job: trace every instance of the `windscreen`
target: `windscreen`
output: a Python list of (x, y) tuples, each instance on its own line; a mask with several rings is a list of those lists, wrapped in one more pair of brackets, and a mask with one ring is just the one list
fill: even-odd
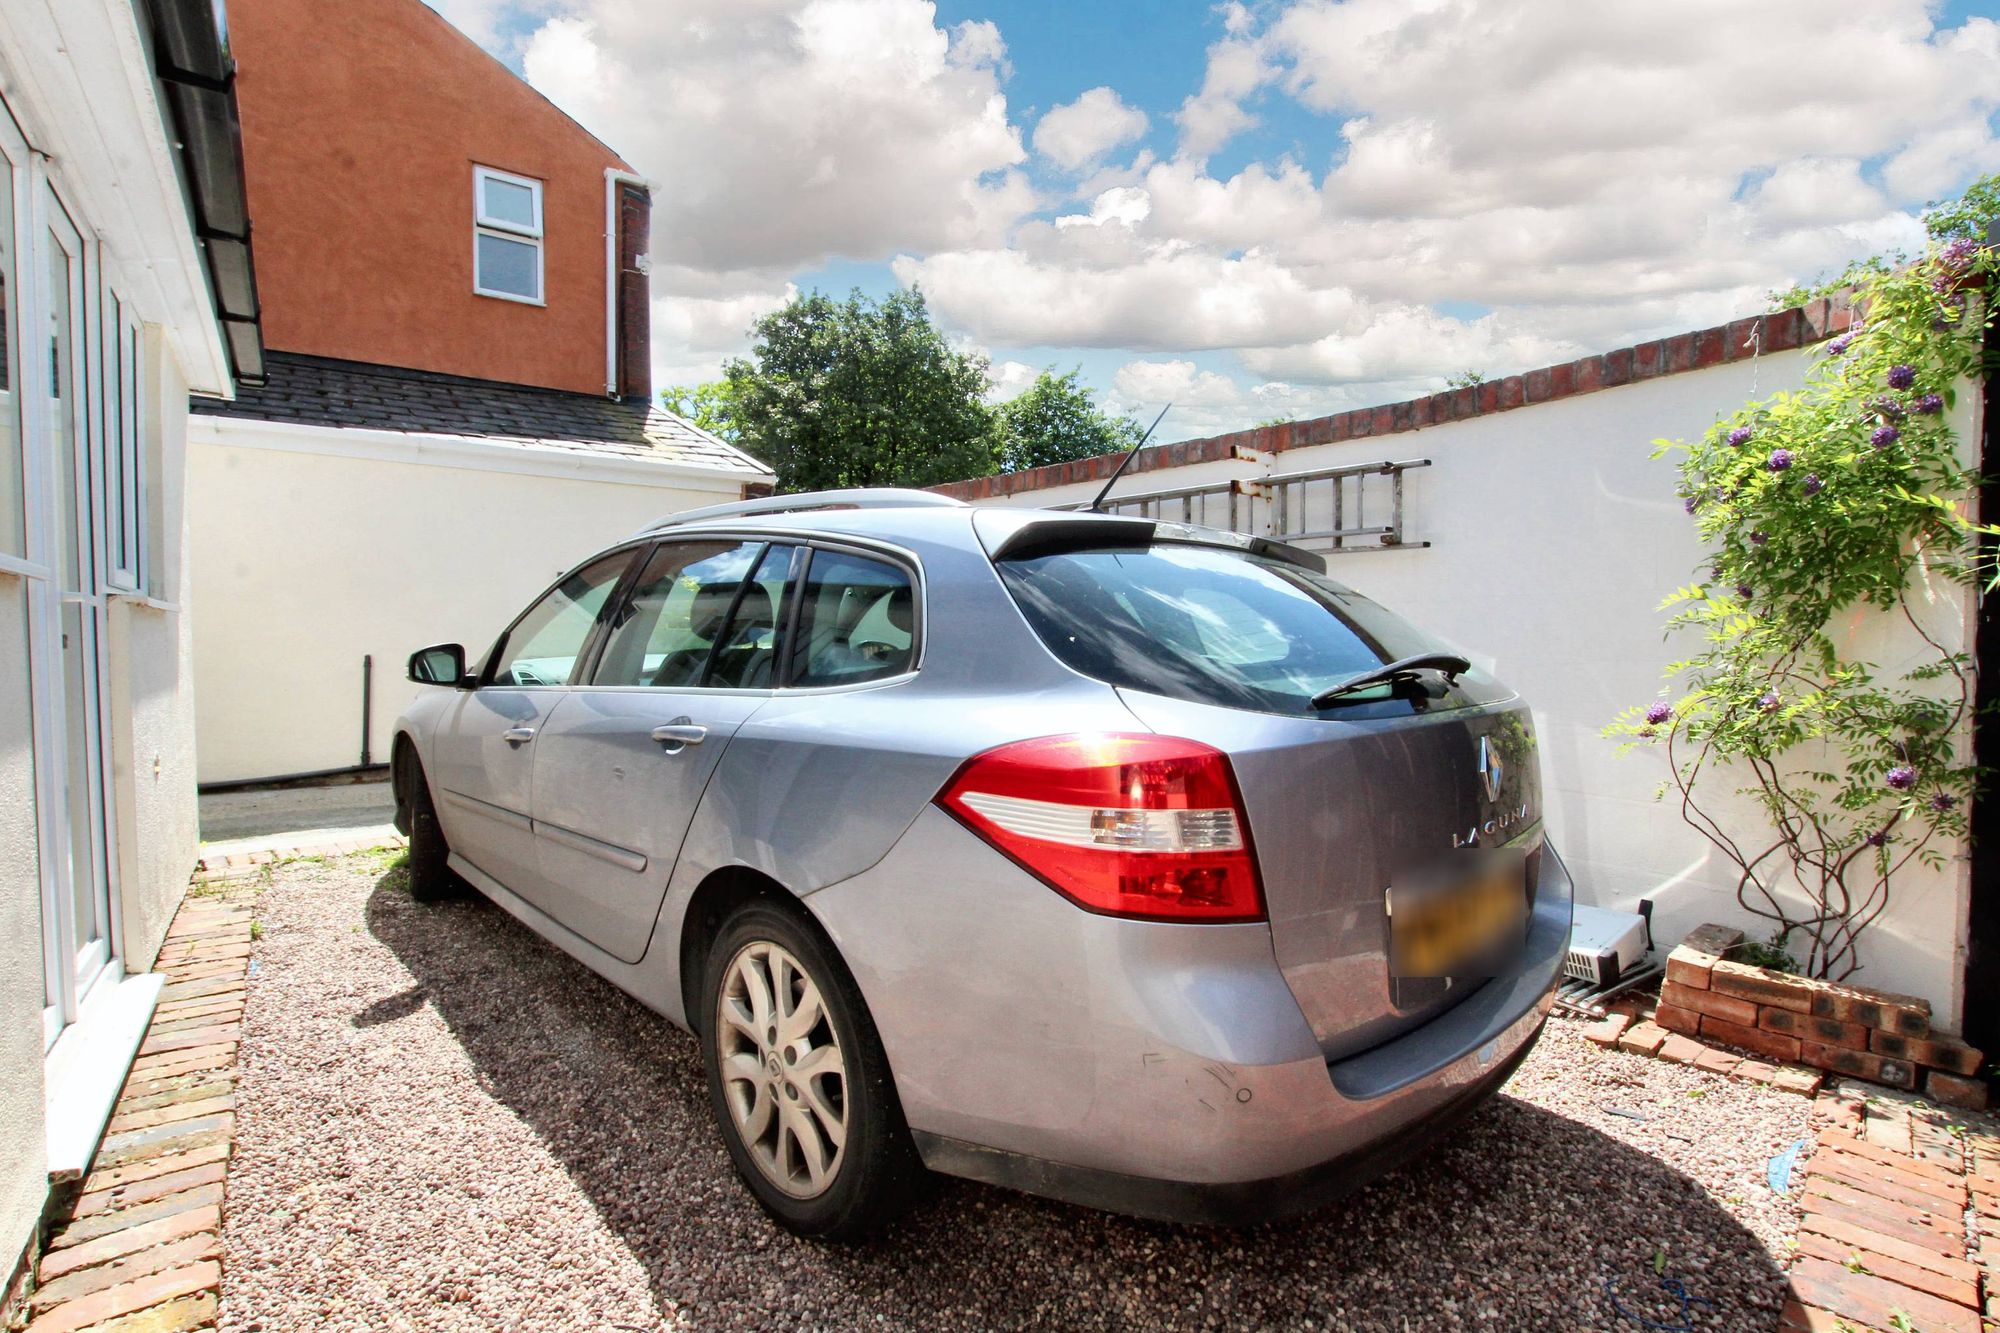
[(1395, 660), (1450, 648), (1349, 589), (1297, 566), (1228, 548), (1158, 543), (1142, 547), (1075, 550), (998, 563), (1003, 582), (1040, 639), (1071, 669), (1114, 685), (1166, 696), (1270, 713), (1365, 719), (1460, 707), (1506, 699), (1508, 692), (1478, 671), (1465, 673), (1451, 688), (1384, 684), (1317, 711), (1310, 701), (1327, 687)]

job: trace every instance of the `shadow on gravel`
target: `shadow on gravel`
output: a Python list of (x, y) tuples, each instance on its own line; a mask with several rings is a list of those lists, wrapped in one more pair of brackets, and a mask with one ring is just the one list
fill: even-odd
[[(914, 1215), (871, 1246), (844, 1248), (803, 1243), (771, 1225), (736, 1179), (710, 1116), (694, 1039), (584, 969), (484, 899), (437, 905), (414, 904), (391, 875), (367, 901), (367, 926), (410, 971), (414, 987), (349, 1019), (367, 1027), (434, 1005), (491, 1093), (537, 1133), (647, 1272), (659, 1300), (694, 1328), (1125, 1328), (1312, 1327), (1324, 1329), (1767, 1329), (1776, 1325), (1781, 1279), (1755, 1237), (1693, 1182), (1659, 1160), (1594, 1129), (1503, 1094), (1425, 1158), (1343, 1202), (1301, 1219), (1235, 1232), (1139, 1222), (964, 1182), (944, 1181)], [(1662, 1250), (1692, 1296), (1711, 1302), (1686, 1309), (1660, 1286), (1653, 1267)], [(1616, 1279), (1622, 1314), (1607, 1295), (1606, 1278)]]

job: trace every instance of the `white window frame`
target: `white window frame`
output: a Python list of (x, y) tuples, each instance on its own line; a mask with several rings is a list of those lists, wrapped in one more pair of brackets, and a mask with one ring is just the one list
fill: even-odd
[[(102, 348), (103, 462), (106, 486), (105, 582), (106, 590), (144, 595), (151, 572), (148, 547), (150, 492), (142, 410), (144, 340), (130, 303), (112, 287), (103, 292)], [(108, 512), (114, 499), (118, 512)]]
[[(545, 278), (543, 181), (480, 165), (473, 165), (473, 289), (477, 295), (537, 306), (545, 306)], [(485, 287), (480, 283), (479, 240), (483, 234), (518, 243), (532, 244), (535, 255), (535, 295), (531, 297)], [(485, 182), (489, 179), (530, 189), (532, 200), (533, 225), (528, 227), (486, 214), (483, 207)]]

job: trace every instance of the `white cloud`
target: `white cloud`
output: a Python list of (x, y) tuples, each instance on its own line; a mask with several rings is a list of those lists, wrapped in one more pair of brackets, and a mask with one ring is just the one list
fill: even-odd
[(986, 399), (991, 403), (1007, 402), (1025, 392), (1037, 382), (1041, 373), (1040, 368), (1015, 360), (1007, 360), (991, 366), (988, 373), (989, 389)]
[(798, 288), (778, 274), (752, 271), (711, 273), (682, 266), (657, 265), (652, 274), (652, 341), (654, 382), (658, 387), (705, 382), (719, 378), (724, 362), (749, 350), (751, 326), (760, 318), (797, 297)]
[(928, 0), (682, 0), (669, 8), (647, 0), (570, 0), (567, 14), (544, 23), (526, 44), (522, 64), (531, 82), (663, 187), (655, 199), (653, 253), (663, 261), (715, 269), (803, 267), (837, 256), (871, 260), (899, 248), (944, 248), (993, 242), (1036, 201), (1019, 168), (1027, 156), (1001, 90), (1005, 45), (990, 22), (940, 29)]
[(1119, 147), (1134, 141), (1146, 132), (1150, 121), (1144, 112), (1123, 102), (1113, 88), (1102, 86), (1086, 91), (1074, 101), (1050, 109), (1037, 124), (1032, 140), (1034, 149), (1068, 172), (1082, 172)]

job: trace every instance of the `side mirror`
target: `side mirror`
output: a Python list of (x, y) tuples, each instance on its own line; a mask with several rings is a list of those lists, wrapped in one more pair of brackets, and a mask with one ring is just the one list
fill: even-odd
[(466, 684), (465, 650), (460, 644), (446, 644), (427, 647), (416, 652), (409, 657), (407, 674), (410, 681), (420, 684), (462, 687)]

